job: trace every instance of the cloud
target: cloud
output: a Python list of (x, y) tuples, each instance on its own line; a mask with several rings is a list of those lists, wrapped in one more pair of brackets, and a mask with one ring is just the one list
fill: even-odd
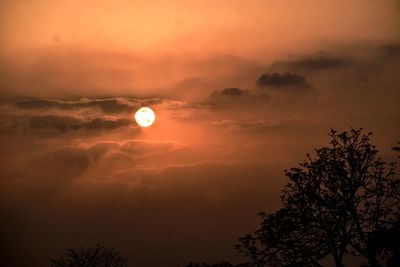
[(143, 99), (129, 98), (110, 98), (106, 99), (90, 98), (83, 98), (75, 100), (36, 98), (34, 99), (10, 100), (4, 100), (0, 105), (0, 131), (4, 133), (25, 133), (38, 132), (50, 134), (58, 134), (76, 132), (88, 132), (92, 133), (104, 131), (110, 131), (129, 126), (133, 128), (137, 127), (132, 117), (133, 112), (142, 105), (160, 105), (164, 103), (164, 99), (154, 98)]
[(238, 89), (240, 88), (227, 88), (219, 92), (220, 95), (228, 97), (238, 97), (243, 96), (249, 93), (247, 92), (249, 91)]
[(91, 163), (89, 155), (86, 150), (80, 147), (71, 146), (69, 147), (64, 147), (53, 152), (52, 152), (40, 159), (40, 161), (44, 168), (52, 170), (58, 172), (60, 176), (67, 177), (75, 177), (83, 172)]
[(115, 150), (119, 148), (119, 144), (116, 142), (99, 142), (101, 143), (97, 143), (88, 148), (88, 152), (91, 156), (94, 161), (96, 161), (103, 157), (104, 156), (110, 151), (111, 151)]
[(137, 159), (150, 158), (148, 157), (156, 158), (157, 156), (184, 149), (186, 146), (180, 142), (174, 141), (152, 141), (133, 139), (134, 140), (112, 141), (104, 141), (98, 142), (91, 144), (81, 143), (79, 147), (86, 149), (88, 153), (94, 162), (100, 160), (106, 160), (112, 158), (117, 158), (124, 159), (129, 158), (136, 162)]
[(255, 61), (232, 55), (218, 53), (195, 55), (182, 54), (172, 56), (168, 54), (159, 54), (155, 57), (136, 53), (131, 51), (111, 51), (100, 49), (63, 44), (55, 46), (38, 49), (34, 53), (15, 55), (4, 55), (0, 63), (0, 84), (3, 94), (12, 95), (38, 97), (74, 97), (89, 96), (93, 97), (122, 96), (148, 97), (154, 95), (158, 95), (174, 97), (189, 97), (196, 90), (196, 96), (206, 89), (206, 95), (213, 88), (219, 88), (231, 84), (242, 87), (247, 79), (263, 69), (261, 65)]
[(350, 64), (347, 59), (341, 57), (328, 55), (324, 54), (317, 54), (319, 55), (301, 57), (297, 59), (290, 60), (284, 61), (279, 61), (273, 64), (271, 68), (279, 68), (288, 70), (301, 71), (314, 71), (330, 69), (340, 68), (348, 66)]
[(83, 143), (83, 145), (94, 162), (104, 164), (109, 164), (109, 163), (121, 165), (122, 164), (128, 163), (130, 167), (133, 167), (132, 163), (137, 163), (142, 160), (151, 158), (153, 162), (152, 163), (156, 161), (158, 156), (159, 157), (167, 154), (171, 156), (174, 151), (178, 151), (184, 149), (185, 145), (179, 142), (171, 141), (166, 141), (160, 142), (141, 140), (125, 140), (120, 142), (112, 141), (103, 141), (88, 145)]
[(232, 101), (240, 99), (248, 98), (252, 97), (249, 91), (238, 88), (226, 88), (222, 90), (217, 90), (212, 92), (209, 97), (210, 102), (228, 101)]
[[(144, 106), (148, 106), (152, 107), (160, 118), (165, 117), (175, 120), (186, 120), (195, 116), (198, 117), (209, 110), (209, 105), (205, 103), (159, 98), (146, 98), (144, 99), (119, 97), (114, 99), (90, 99), (84, 98), (77, 100), (53, 99), (39, 99), (41, 98), (18, 100), (12, 99), (5, 100), (0, 103), (0, 131), (4, 133), (30, 133), (34, 131), (40, 133), (55, 134), (76, 132), (77, 134), (87, 132), (93, 133), (103, 131), (109, 131), (118, 129), (127, 126), (131, 129), (136, 128), (138, 129), (133, 117), (136, 107)], [(123, 109), (128, 109), (133, 112), (116, 112)]]
[(110, 99), (106, 100), (96, 100), (91, 102), (91, 106), (92, 105), (98, 106), (104, 113), (109, 113), (113, 114), (114, 113), (118, 113), (130, 111), (132, 110), (132, 107), (128, 105), (120, 103), (118, 100), (114, 99)]
[(83, 99), (72, 101), (65, 101), (54, 99), (37, 99), (25, 100), (17, 101), (15, 105), (20, 109), (37, 110), (57, 109), (66, 110), (72, 110), (90, 108), (96, 107), (100, 109), (103, 113), (110, 114), (121, 113), (130, 111), (139, 106), (138, 102), (134, 106), (123, 103), (117, 99), (91, 99), (83, 98)]
[(263, 130), (271, 126), (270, 124), (263, 120), (248, 121), (232, 120), (221, 120), (219, 121), (213, 121), (210, 123), (212, 126), (216, 126), (220, 127), (224, 129), (224, 131), (256, 131)]
[(132, 125), (132, 120), (124, 119), (111, 120), (107, 119), (99, 118), (97, 118), (83, 123), (83, 127), (85, 130), (94, 131), (109, 130), (113, 130), (117, 129), (121, 127), (125, 127), (131, 125)]
[[(210, 125), (221, 128), (224, 132), (239, 132), (251, 134), (260, 134), (265, 136), (268, 134), (275, 134), (283, 136), (294, 135), (301, 136), (299, 135), (310, 134), (310, 132), (318, 132), (318, 129), (322, 128), (323, 123), (315, 121), (303, 119), (304, 120), (292, 120), (288, 121), (282, 120), (277, 121), (255, 120), (226, 120), (214, 121), (210, 122)], [(330, 126), (326, 126), (327, 128)]]
[(132, 125), (132, 120), (122, 119), (113, 120), (109, 119), (99, 118), (87, 121), (73, 117), (52, 115), (43, 115), (41, 116), (33, 116), (29, 118), (30, 124), (30, 129), (37, 131), (41, 131), (53, 133), (65, 133), (72, 132), (80, 130), (91, 131), (99, 131), (114, 130), (118, 128), (127, 126)]
[(257, 81), (257, 85), (262, 86), (260, 87), (282, 88), (299, 88), (308, 89), (313, 87), (308, 83), (304, 77), (295, 73), (285, 72), (287, 73), (281, 73), (275, 72), (273, 73), (266, 73), (260, 76), (258, 80)]
[(22, 100), (15, 103), (16, 107), (23, 109), (28, 109), (32, 110), (37, 109), (46, 109), (58, 107), (67, 107), (70, 105), (62, 105), (64, 104), (57, 102), (59, 101), (40, 99), (34, 99), (32, 100)]
[(31, 130), (44, 130), (55, 131), (63, 133), (70, 131), (75, 131), (81, 129), (83, 122), (79, 119), (71, 117), (62, 116), (48, 115), (41, 116), (33, 116), (29, 118)]
[[(137, 175), (142, 167), (144, 169), (148, 168), (152, 170), (162, 169), (168, 161), (164, 158), (170, 158), (179, 153), (185, 153), (186, 145), (175, 141), (162, 141), (158, 142), (143, 140), (103, 141), (89, 143), (76, 139), (65, 142), (59, 139), (39, 141), (38, 146), (29, 146), (33, 151), (25, 161), (20, 154), (20, 159), (24, 160), (24, 168), (15, 168), (15, 166), (8, 166), (2, 169), (8, 169), (7, 178), (10, 174), (15, 181), (23, 181), (27, 183), (38, 183), (38, 186), (44, 186), (39, 183), (51, 179), (52, 183), (47, 186), (55, 186), (54, 179), (67, 184), (69, 179), (79, 180), (82, 182), (87, 179), (94, 181), (99, 181), (115, 183), (124, 183), (130, 185), (135, 184), (135, 179), (121, 180), (121, 172), (126, 169), (133, 170)], [(4, 183), (5, 179), (0, 181)]]
[(250, 91), (241, 89), (239, 88), (231, 87), (233, 88), (226, 88), (222, 90), (217, 90), (211, 93), (206, 101), (214, 106), (223, 106), (241, 104), (254, 100), (252, 93)]

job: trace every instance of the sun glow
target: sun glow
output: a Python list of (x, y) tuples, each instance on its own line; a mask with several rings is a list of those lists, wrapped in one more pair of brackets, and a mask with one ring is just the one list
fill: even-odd
[(144, 127), (148, 127), (152, 125), (154, 123), (155, 119), (155, 114), (152, 109), (151, 109), (147, 107), (141, 107), (135, 114), (135, 119), (139, 126)]

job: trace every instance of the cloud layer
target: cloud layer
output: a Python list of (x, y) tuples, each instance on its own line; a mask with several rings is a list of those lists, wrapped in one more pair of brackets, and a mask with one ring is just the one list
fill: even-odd
[[(66, 246), (87, 245), (98, 242), (114, 244), (126, 254), (133, 253), (132, 261), (140, 267), (182, 266), (190, 261), (240, 261), (233, 247), (237, 237), (254, 230), (258, 222), (256, 213), (260, 211), (272, 211), (278, 207), (280, 190), (286, 181), (283, 170), (294, 166), (303, 160), (306, 153), (328, 142), (327, 134), (331, 128), (346, 130), (352, 127), (362, 127), (375, 133), (373, 140), (386, 160), (397, 159), (389, 150), (399, 140), (400, 126), (398, 75), (400, 64), (397, 45), (390, 44), (352, 53), (351, 48), (327, 53), (282, 58), (271, 64), (261, 64), (224, 57), (212, 61), (221, 63), (216, 70), (230, 62), (235, 65), (220, 71), (220, 77), (227, 76), (232, 78), (214, 79), (205, 72), (194, 73), (193, 79), (179, 81), (170, 94), (142, 98), (122, 96), (96, 97), (3, 97), (0, 102), (0, 139), (2, 147), (0, 154), (0, 198), (2, 249), (8, 256), (5, 261), (10, 266), (46, 265), (46, 257), (56, 256)], [(133, 119), (134, 112), (141, 106), (149, 106), (156, 112), (156, 123), (149, 128), (139, 128)]]

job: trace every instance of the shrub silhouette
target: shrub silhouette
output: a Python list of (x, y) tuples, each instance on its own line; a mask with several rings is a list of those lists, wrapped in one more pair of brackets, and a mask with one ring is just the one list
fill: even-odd
[(121, 267), (125, 266), (128, 260), (128, 257), (122, 256), (120, 252), (116, 251), (114, 247), (107, 247), (100, 244), (94, 245), (96, 246), (86, 248), (80, 247), (76, 249), (67, 248), (62, 256), (56, 259), (50, 259), (52, 267)]
[(376, 147), (370, 144), (370, 134), (362, 134), (362, 130), (351, 129), (351, 131), (338, 133), (334, 129), (330, 132), (331, 141), (329, 146), (317, 149), (315, 159), (308, 154), (306, 160), (297, 167), (285, 171), (286, 176), (291, 180), (285, 187), (281, 196), (282, 208), (273, 214), (259, 213), (262, 220), (260, 229), (239, 239), (238, 250), (248, 259), (252, 266), (274, 266), (279, 267), (288, 266), (322, 266), (320, 261), (328, 256), (333, 257), (336, 267), (343, 266), (343, 255), (352, 255), (363, 256), (368, 262), (369, 266), (383, 266), (398, 261), (398, 240), (391, 243), (387, 240), (387, 236), (398, 232), (400, 217), (400, 180), (395, 177), (395, 163), (387, 163), (378, 157)]

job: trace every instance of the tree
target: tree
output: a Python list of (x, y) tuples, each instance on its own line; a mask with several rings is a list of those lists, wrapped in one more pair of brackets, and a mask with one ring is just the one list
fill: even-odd
[(114, 247), (107, 247), (100, 244), (94, 245), (96, 246), (86, 248), (80, 247), (76, 249), (67, 248), (62, 256), (56, 259), (50, 259), (51, 263), (53, 267), (121, 267), (125, 266), (128, 260), (128, 257), (122, 256), (120, 252), (116, 251)]
[(339, 133), (333, 130), (330, 132), (331, 141), (329, 146), (318, 149), (314, 158), (307, 154), (306, 160), (298, 166), (284, 172), (290, 181), (285, 187), (281, 198), (283, 207), (277, 212), (271, 215), (261, 214), (262, 221), (261, 228), (252, 234), (241, 237), (236, 248), (256, 266), (321, 266), (319, 262), (328, 255), (332, 256), (337, 267), (343, 266), (343, 255), (360, 255), (367, 259), (370, 266), (383, 266), (385, 259), (382, 255), (382, 249), (377, 241), (377, 236), (387, 232), (400, 222), (400, 181), (395, 176), (395, 163), (387, 163), (377, 156), (378, 152), (374, 146), (370, 144), (370, 134), (362, 134), (362, 129), (352, 131)]
[[(373, 237), (373, 241), (377, 249), (379, 258), (385, 262), (387, 267), (396, 267), (400, 266), (400, 242), (399, 244), (400, 236), (400, 222), (391, 228), (385, 230), (384, 232), (374, 233)], [(372, 266), (370, 264), (366, 266)]]
[(302, 266), (307, 267), (322, 266), (317, 262), (328, 254), (324, 240), (319, 238), (320, 233), (314, 229), (302, 224), (300, 214), (295, 210), (282, 208), (274, 214), (259, 213), (262, 220), (261, 228), (251, 235), (247, 235), (240, 239), (241, 244), (238, 247), (243, 254), (248, 257), (251, 263), (256, 267), (267, 266), (278, 266), (295, 267)]

